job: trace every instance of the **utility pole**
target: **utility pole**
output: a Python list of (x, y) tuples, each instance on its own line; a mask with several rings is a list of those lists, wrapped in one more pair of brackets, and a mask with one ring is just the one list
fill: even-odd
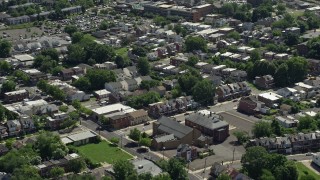
[(205, 159), (205, 161), (203, 173), (203, 179), (204, 179), (206, 167), (207, 156)]
[(232, 165), (234, 161), (235, 148), (233, 150), (233, 154)]

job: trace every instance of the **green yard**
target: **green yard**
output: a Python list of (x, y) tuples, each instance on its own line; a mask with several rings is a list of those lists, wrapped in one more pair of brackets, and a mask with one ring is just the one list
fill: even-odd
[(120, 148), (112, 146), (111, 144), (105, 141), (101, 141), (100, 143), (96, 144), (92, 143), (92, 144), (83, 145), (83, 146), (76, 147), (80, 154), (88, 158), (95, 163), (106, 162), (110, 164), (112, 164), (116, 161), (125, 159), (126, 160), (132, 158), (132, 156), (127, 153), (122, 151)]
[(302, 176), (305, 175), (310, 175), (314, 177), (316, 179), (320, 179), (320, 175), (317, 174), (313, 171), (300, 162), (297, 163), (297, 167), (299, 174), (299, 178), (300, 180)]
[(115, 50), (116, 54), (123, 57), (123, 58), (127, 57), (127, 55), (128, 49), (125, 47), (121, 48)]

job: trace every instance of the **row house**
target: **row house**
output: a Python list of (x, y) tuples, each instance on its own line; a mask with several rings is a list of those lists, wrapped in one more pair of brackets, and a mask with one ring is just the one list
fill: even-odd
[(79, 67), (72, 67), (74, 68), (65, 69), (60, 72), (60, 76), (61, 76), (63, 80), (68, 80), (72, 79), (72, 76), (76, 76), (80, 75), (85, 74), (85, 70)]
[(170, 59), (170, 64), (174, 66), (178, 66), (177, 67), (181, 65), (182, 64), (186, 64), (184, 63), (188, 62), (188, 58), (185, 56), (180, 55), (172, 57)]
[(306, 133), (301, 133), (290, 135), (285, 135), (284, 137), (280, 137), (270, 138), (266, 137), (250, 140), (249, 145), (254, 146), (261, 146), (265, 148), (270, 152), (285, 153), (285, 154), (292, 153), (308, 152), (312, 150), (315, 150), (320, 148), (320, 131), (314, 131), (316, 132)]
[(139, 109), (141, 110), (138, 110), (130, 112), (127, 113), (123, 112), (114, 113), (109, 115), (106, 115), (104, 116), (110, 120), (110, 125), (115, 129), (120, 129), (135, 125), (141, 124), (147, 122), (149, 119), (148, 114), (145, 110)]
[(255, 77), (255, 81), (254, 82), (257, 87), (264, 89), (270, 89), (274, 87), (274, 78), (270, 75), (265, 75), (263, 76), (259, 76)]
[(242, 96), (247, 96), (251, 93), (251, 89), (246, 82), (237, 82), (237, 83), (222, 85), (218, 87), (217, 86), (216, 93), (218, 96), (218, 101), (224, 101), (233, 99), (238, 98)]
[(63, 122), (68, 118), (69, 118), (69, 115), (67, 113), (61, 112), (63, 113), (55, 113), (50, 116), (47, 117), (46, 122), (46, 126), (50, 128), (52, 130), (60, 129)]
[(187, 111), (187, 109), (191, 108), (191, 109), (197, 106), (197, 103), (194, 102), (191, 96), (186, 96), (188, 97), (180, 97), (173, 100), (171, 100), (164, 102), (160, 102), (149, 104), (148, 108), (148, 112), (149, 116), (156, 118), (158, 118), (164, 115), (167, 116), (173, 115), (179, 113), (183, 113)]
[(18, 102), (23, 100), (29, 98), (29, 92), (27, 90), (23, 89), (24, 90), (20, 90), (8, 92), (4, 94), (4, 102), (9, 103)]
[(266, 107), (265, 103), (262, 102), (258, 100), (256, 96), (246, 96), (241, 98), (238, 104), (237, 110), (240, 112), (251, 115), (260, 114), (260, 113), (265, 114), (269, 112), (270, 108)]
[(109, 61), (105, 62), (101, 64), (97, 64), (93, 65), (94, 68), (99, 69), (103, 69), (110, 70), (118, 68), (117, 67), (117, 65), (113, 62), (107, 62)]

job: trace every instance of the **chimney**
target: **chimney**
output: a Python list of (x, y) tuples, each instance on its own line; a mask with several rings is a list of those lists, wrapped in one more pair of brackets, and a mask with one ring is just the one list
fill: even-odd
[(210, 110), (210, 117), (212, 117), (212, 112)]

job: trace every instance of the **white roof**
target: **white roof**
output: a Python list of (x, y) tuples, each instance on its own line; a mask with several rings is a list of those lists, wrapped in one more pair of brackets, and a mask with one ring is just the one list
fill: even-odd
[(23, 54), (19, 55), (15, 55), (14, 58), (20, 61), (30, 61), (34, 60), (34, 57), (28, 54)]
[(48, 104), (45, 100), (41, 99), (40, 100), (30, 101), (25, 102), (26, 105), (33, 106), (39, 106)]
[(267, 99), (272, 100), (270, 101), (275, 101), (280, 99), (281, 98), (283, 97), (279, 95), (272, 92), (267, 92), (265, 93), (259, 94), (259, 96), (264, 98)]
[(92, 110), (93, 112), (99, 115), (103, 115), (121, 111), (125, 113), (130, 112), (132, 112), (136, 110), (128, 106), (124, 105), (120, 103), (116, 103), (118, 104), (114, 104), (101, 107), (97, 108)]
[(110, 94), (110, 92), (104, 89), (102, 90), (98, 90), (94, 92), (96, 94), (100, 96), (102, 95), (106, 95)]
[(313, 111), (309, 111), (305, 112), (305, 114), (310, 116), (313, 117), (317, 115), (317, 113)]
[(22, 71), (26, 72), (25, 73), (31, 74), (38, 73), (42, 73), (38, 70), (36, 69), (27, 69)]
[(90, 131), (82, 131), (82, 132), (70, 135), (66, 138), (68, 138), (72, 141), (78, 141), (90, 138), (97, 136), (97, 135), (93, 133)]
[(74, 142), (73, 141), (67, 137), (63, 137), (65, 138), (61, 138), (62, 143), (67, 144)]
[(296, 85), (302, 87), (302, 88), (311, 89), (314, 87), (309, 85), (308, 85), (302, 82), (299, 82), (294, 85)]
[(20, 94), (28, 92), (24, 89), (21, 90), (13, 91), (5, 93), (7, 95), (9, 95)]

